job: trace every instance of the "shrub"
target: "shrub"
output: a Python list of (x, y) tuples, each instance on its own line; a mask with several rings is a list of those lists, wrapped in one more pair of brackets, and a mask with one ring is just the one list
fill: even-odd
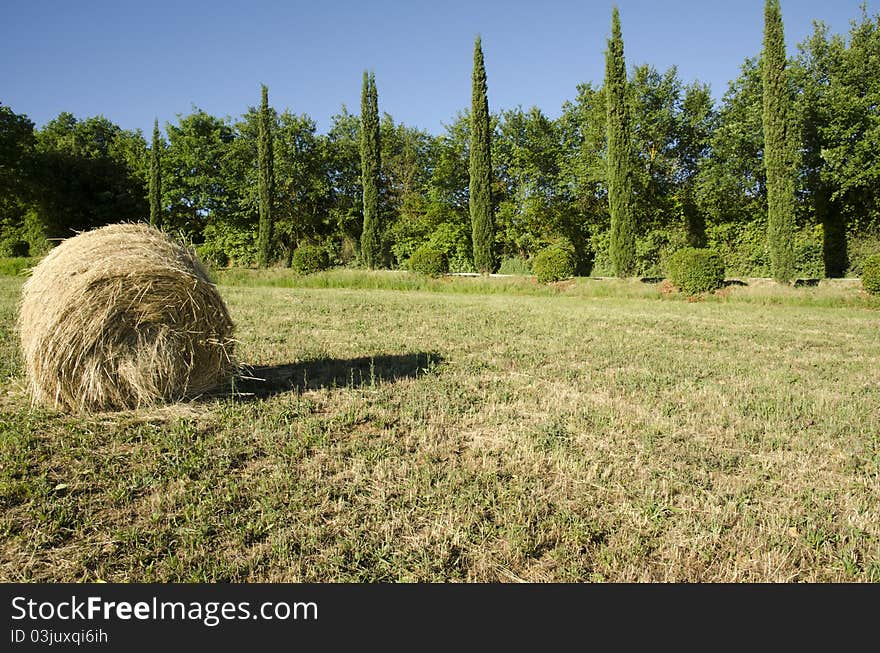
[(557, 243), (549, 246), (540, 251), (534, 258), (532, 265), (533, 271), (540, 283), (547, 283), (574, 276), (576, 265), (573, 249), (569, 243)]
[(825, 265), (823, 253), (823, 247), (821, 225), (813, 229), (796, 232), (794, 242), (795, 270), (798, 275), (809, 278), (825, 278)]
[(196, 252), (200, 260), (211, 267), (216, 268), (224, 268), (228, 266), (229, 260), (227, 254), (212, 241), (196, 246)]
[(30, 250), (30, 246), (27, 241), (12, 237), (1, 241), (0, 242), (0, 256), (5, 257), (12, 257), (16, 258), (29, 256)]
[(411, 271), (429, 276), (438, 276), (447, 271), (447, 263), (443, 252), (429, 245), (421, 245), (412, 255), (409, 260), (409, 267)]
[(518, 275), (528, 275), (532, 274), (532, 270), (529, 261), (523, 258), (517, 257), (512, 257), (503, 259), (499, 268), (499, 274)]
[(257, 260), (257, 250), (255, 240), (256, 235), (251, 224), (225, 218), (210, 222), (204, 229), (204, 243), (196, 249), (203, 260), (218, 268), (230, 266), (246, 266)]
[(865, 259), (862, 263), (862, 270), (861, 279), (864, 290), (873, 294), (880, 294), (880, 253), (879, 253)]
[(291, 264), (294, 270), (301, 274), (310, 274), (327, 269), (330, 265), (328, 253), (324, 248), (316, 245), (301, 245), (293, 253)]
[(37, 212), (33, 208), (25, 214), (23, 227), (21, 233), (22, 239), (28, 243), (30, 256), (35, 257), (42, 256), (48, 253), (53, 247), (51, 242), (47, 239), (45, 228)]
[(667, 275), (670, 281), (683, 292), (688, 295), (696, 295), (700, 293), (713, 291), (723, 286), (725, 275), (724, 263), (720, 255), (713, 250), (698, 248), (687, 247), (677, 251), (669, 257), (667, 264)]
[(864, 263), (880, 251), (880, 234), (866, 233), (848, 239), (847, 246), (849, 263), (848, 276), (861, 277)]
[(464, 225), (446, 222), (439, 225), (431, 235), (427, 243), (430, 248), (440, 251), (444, 257), (444, 271), (463, 272), (475, 272), (472, 259), (472, 251), (469, 228)]

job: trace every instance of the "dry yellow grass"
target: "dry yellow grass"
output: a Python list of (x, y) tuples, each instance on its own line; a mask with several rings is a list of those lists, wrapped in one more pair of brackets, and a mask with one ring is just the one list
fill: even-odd
[(81, 416), (30, 410), (22, 391), (14, 339), (8, 334), (20, 280), (0, 278), (0, 581), (421, 582), (880, 582), (880, 310), (846, 290), (807, 288), (777, 293), (735, 287), (728, 297), (691, 303), (628, 283), (577, 280), (586, 296), (534, 295), (221, 286), (239, 326), (236, 353), (267, 383), (249, 382), (237, 394), (178, 406)]
[(218, 291), (193, 253), (148, 225), (121, 224), (90, 231), (64, 241), (37, 266), (23, 288), (18, 328), (30, 392), (35, 402), (53, 408), (83, 412), (147, 406), (200, 394), (227, 380), (233, 368), (232, 322)]

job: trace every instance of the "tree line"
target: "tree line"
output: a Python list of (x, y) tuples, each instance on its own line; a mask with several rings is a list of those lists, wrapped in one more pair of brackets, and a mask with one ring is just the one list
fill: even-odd
[(216, 265), (290, 264), (298, 246), (319, 246), (335, 264), (404, 268), (415, 251), (426, 246), (440, 252), (451, 271), (523, 269), (544, 248), (563, 245), (573, 253), (579, 275), (661, 275), (669, 255), (685, 246), (708, 247), (720, 253), (730, 274), (780, 277), (859, 274), (861, 261), (880, 248), (880, 102), (880, 17), (863, 9), (846, 34), (833, 34), (820, 22), (794, 53), (785, 53), (778, 0), (766, 0), (763, 53), (746, 59), (718, 104), (703, 82), (684, 83), (675, 67), (662, 71), (646, 63), (626, 68), (620, 14), (614, 9), (603, 84), (584, 82), (554, 120), (537, 107), (489, 112), (487, 78), (480, 39), (474, 44), (473, 100), (436, 135), (398, 122), (380, 110), (375, 73), (364, 73), (360, 116), (343, 107), (323, 134), (310, 116), (272, 108), (264, 85), (260, 103), (235, 119), (215, 117), (198, 108), (154, 130), (149, 144), (139, 131), (124, 130), (104, 116), (78, 119), (66, 111), (37, 130), (28, 117), (0, 104), (0, 253), (41, 255), (57, 239), (111, 222), (148, 219), (196, 246), (202, 256)]

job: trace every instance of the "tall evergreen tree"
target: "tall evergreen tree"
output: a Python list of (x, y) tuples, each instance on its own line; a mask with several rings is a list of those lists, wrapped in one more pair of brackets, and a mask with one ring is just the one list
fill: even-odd
[(607, 181), (611, 224), (610, 255), (615, 274), (620, 277), (631, 276), (636, 272), (635, 239), (635, 218), (633, 193), (635, 168), (630, 121), (630, 111), (627, 100), (626, 68), (618, 7), (614, 7), (612, 14), (612, 32), (606, 52), (606, 71), (605, 80), (607, 123)]
[(262, 98), (259, 116), (258, 156), (259, 176), (259, 227), (257, 247), (258, 263), (259, 267), (267, 267), (269, 262), (270, 250), (273, 226), (272, 205), (274, 194), (273, 146), (272, 121), (268, 101), (268, 88), (262, 84)]
[(763, 100), (764, 164), (765, 165), (768, 208), (768, 239), (772, 277), (778, 281), (787, 283), (793, 279), (795, 270), (794, 244), (795, 182), (794, 150), (792, 144), (790, 99), (782, 18), (778, 0), (765, 0), (764, 47), (761, 60)]
[(361, 236), (361, 254), (364, 262), (368, 268), (375, 269), (381, 265), (382, 251), (379, 195), (381, 159), (380, 125), (379, 121), (377, 92), (374, 73), (365, 72), (363, 78), (361, 109), (361, 129), (360, 140), (363, 198), (363, 228)]
[(491, 189), (491, 130), (487, 96), (487, 82), (480, 36), (475, 40), (472, 82), (472, 105), (470, 121), (469, 184), (469, 207), (472, 226), (472, 237), (474, 264), (478, 272), (487, 274), (492, 272), (494, 267), (494, 228)]
[(158, 119), (155, 119), (152, 140), (150, 166), (149, 191), (150, 217), (150, 224), (156, 227), (162, 227), (161, 204), (161, 180), (160, 157), (160, 139), (158, 123)]

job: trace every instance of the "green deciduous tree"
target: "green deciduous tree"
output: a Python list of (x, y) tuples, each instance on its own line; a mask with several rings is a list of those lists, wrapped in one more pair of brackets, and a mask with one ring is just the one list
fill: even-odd
[[(607, 127), (607, 114), (604, 89), (588, 84), (579, 84), (576, 100), (563, 104), (563, 111), (557, 123), (562, 144), (559, 185), (570, 197), (569, 207), (570, 219), (577, 224), (587, 242), (583, 247), (583, 251), (577, 251), (582, 274), (592, 273), (598, 255), (605, 259), (599, 264), (608, 267), (609, 206), (606, 183), (608, 170), (606, 157)], [(579, 249), (579, 239), (570, 235), (569, 239)]]
[(34, 210), (45, 235), (51, 238), (71, 237), (76, 232), (115, 222), (144, 220), (148, 214), (146, 175), (143, 170), (147, 152), (146, 143), (140, 133), (125, 131), (101, 115), (79, 121), (70, 113), (63, 112), (37, 132), (33, 170), (33, 181), (39, 192), (35, 194)]
[(843, 277), (848, 266), (846, 222), (840, 199), (833, 197), (833, 187), (828, 178), (829, 168), (826, 157), (832, 147), (828, 128), (836, 118), (832, 100), (832, 80), (842, 64), (845, 47), (843, 39), (839, 37), (829, 38), (827, 26), (815, 22), (813, 34), (799, 46), (800, 52), (792, 72), (799, 92), (796, 107), (799, 140), (801, 147), (801, 175), (805, 222), (815, 221), (821, 226), (824, 270), (826, 278)]
[[(821, 181), (830, 201), (830, 207), (822, 221), (826, 231), (826, 253), (836, 251), (841, 258), (845, 244), (853, 266), (857, 270), (864, 252), (859, 252), (858, 237), (867, 237), (870, 250), (876, 250), (880, 236), (880, 146), (880, 75), (876, 72), (880, 55), (880, 15), (868, 16), (864, 6), (861, 21), (853, 21), (847, 41), (841, 36), (828, 39), (827, 54), (818, 51), (814, 56), (819, 67), (827, 70), (827, 86), (822, 89), (820, 108), (824, 106), (824, 117), (818, 130), (821, 159)], [(856, 248), (852, 249), (841, 241), (844, 229)], [(841, 264), (839, 258), (834, 267), (839, 270)], [(827, 47), (817, 42), (817, 48)]]
[(268, 105), (268, 88), (262, 84), (262, 96), (259, 117), (258, 157), (259, 177), (259, 228), (257, 242), (258, 266), (263, 267), (268, 266), (271, 249), (273, 226), (274, 179), (273, 128), (274, 121)]
[(394, 122), (390, 115), (384, 114), (381, 125), (382, 160), (385, 183), (385, 202), (387, 225), (385, 236), (397, 267), (404, 267), (412, 254), (430, 234), (433, 226), (428, 219), (428, 208), (427, 195), (435, 151), (433, 138), (427, 132)]
[(446, 126), (445, 133), (434, 138), (430, 157), (431, 173), (427, 185), (426, 205), (423, 224), (419, 225), (434, 248), (444, 251), (451, 272), (475, 272), (473, 265), (472, 225), (470, 218), (468, 192), (469, 170), (470, 116), (465, 112), (460, 112), (452, 122)]
[(706, 246), (706, 215), (697, 202), (697, 189), (698, 177), (701, 167), (706, 164), (711, 151), (710, 142), (717, 125), (717, 118), (710, 90), (707, 84), (694, 83), (686, 87), (678, 123), (678, 135), (676, 147), (678, 165), (676, 173), (678, 190), (677, 195), (679, 207), (685, 222), (687, 242), (690, 247), (702, 248)]
[(474, 57), (472, 79), (472, 95), (469, 161), (469, 207), (472, 226), (472, 237), (474, 264), (477, 271), (486, 274), (491, 273), (495, 267), (494, 252), (494, 225), (491, 186), (492, 180), (491, 141), (492, 137), (487, 95), (487, 82), (481, 40), (477, 36), (474, 47)]
[(709, 140), (709, 155), (699, 168), (696, 181), (696, 198), (699, 209), (706, 219), (707, 245), (723, 254), (730, 272), (734, 274), (754, 276), (768, 274), (766, 228), (767, 214), (766, 191), (766, 176), (763, 162), (762, 87), (759, 67), (756, 59), (750, 58), (744, 62), (739, 76), (729, 84), (718, 111), (716, 127)]
[(17, 114), (8, 107), (0, 105), (0, 240), (13, 242), (24, 239), (21, 229), (27, 203), (32, 196), (31, 177), (31, 161), (33, 154), (34, 140), (33, 123), (24, 115)]
[(794, 241), (795, 217), (795, 170), (789, 78), (787, 69), (782, 18), (778, 0), (766, 0), (765, 7), (764, 45), (761, 61), (763, 96), (764, 165), (766, 171), (768, 212), (767, 231), (772, 277), (781, 282), (788, 282), (793, 279), (795, 272)]
[(344, 105), (342, 111), (331, 118), (331, 125), (326, 135), (322, 138), (327, 158), (330, 187), (330, 206), (329, 219), (333, 223), (339, 242), (339, 258), (345, 262), (351, 262), (357, 257), (363, 225), (363, 199), (360, 154), (360, 120), (358, 116), (350, 113)]
[(212, 116), (200, 109), (195, 109), (191, 114), (179, 117), (177, 125), (167, 125), (168, 147), (163, 158), (163, 204), (169, 208), (164, 217), (165, 227), (194, 242), (201, 242), (206, 225), (222, 222), (236, 209), (232, 185), (226, 166), (226, 160), (235, 140), (235, 132), (226, 120)]
[(382, 265), (382, 231), (380, 202), (381, 164), (381, 143), (377, 93), (374, 73), (364, 72), (361, 105), (361, 125), (360, 142), (363, 196), (363, 227), (361, 237), (361, 254), (364, 264), (372, 270)]
[(605, 84), (607, 119), (607, 156), (608, 172), (607, 181), (610, 217), (610, 258), (616, 275), (622, 277), (633, 275), (636, 266), (635, 237), (636, 229), (634, 207), (634, 161), (631, 136), (630, 114), (623, 43), (618, 8), (614, 7), (612, 15), (612, 32), (606, 52), (606, 69)]
[(277, 135), (275, 139), (275, 172), (276, 182), (275, 233), (286, 264), (290, 265), (294, 251), (305, 241), (318, 243), (338, 228), (331, 215), (332, 191), (326, 141), (318, 136), (316, 122), (305, 114), (297, 115), (285, 110), (278, 118)]

